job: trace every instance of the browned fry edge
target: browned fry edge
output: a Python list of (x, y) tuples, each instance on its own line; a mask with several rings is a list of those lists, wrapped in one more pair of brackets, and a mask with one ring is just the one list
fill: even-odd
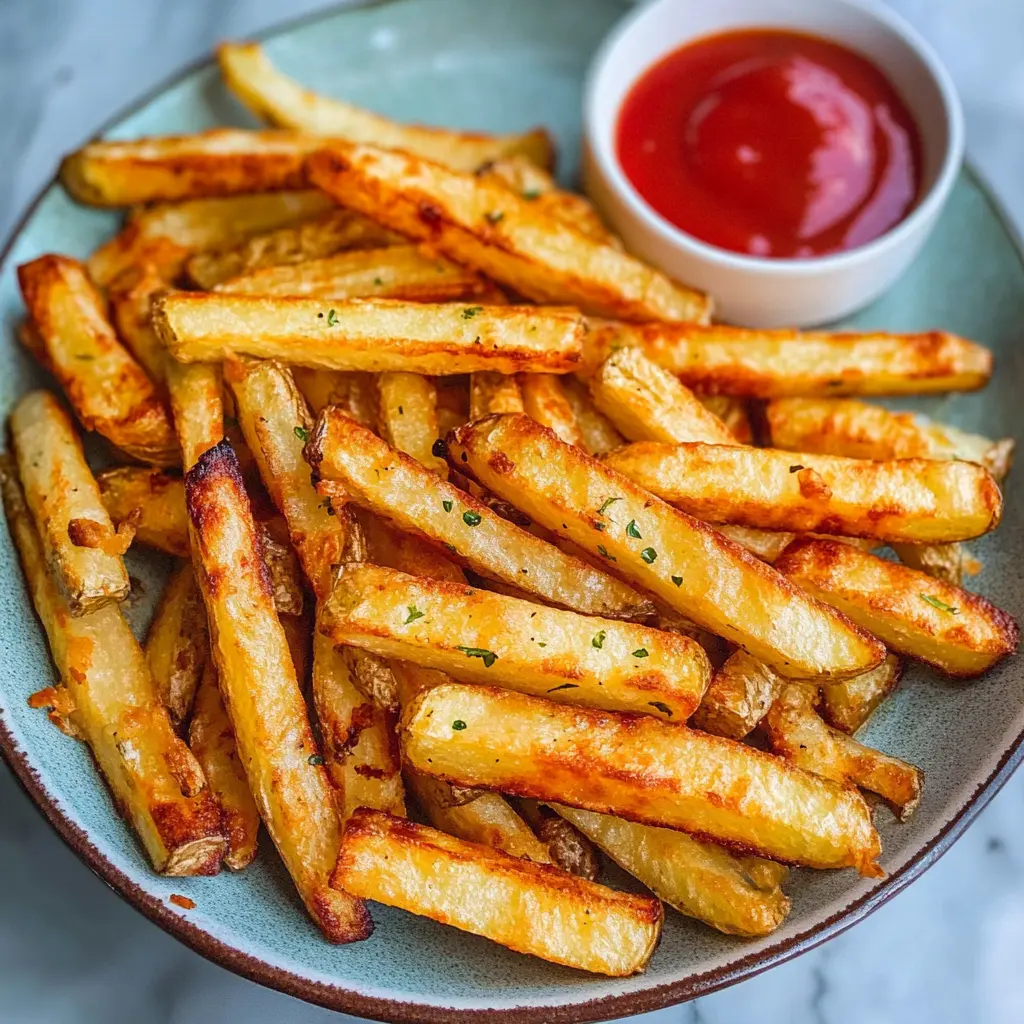
[[(120, 896), (155, 923), (206, 958), (250, 980), (320, 1006), (394, 1024), (450, 1024), (454, 1020), (495, 1024), (573, 1024), (648, 1012), (717, 991), (800, 955), (841, 933), (883, 905), (940, 859), (999, 791), (1024, 759), (1024, 730), (1015, 736), (990, 774), (952, 814), (936, 835), (902, 866), (863, 895), (812, 928), (741, 957), (720, 968), (633, 993), (605, 997), (557, 1006), (521, 1006), (504, 1009), (465, 1009), (370, 996), (343, 986), (314, 981), (244, 952), (220, 940), (145, 890), (101, 852), (49, 791), (6, 722), (0, 719), (0, 751), (23, 789), (70, 848)], [(93, 142), (183, 80), (214, 65), (210, 56), (188, 64), (104, 122), (86, 142)], [(964, 167), (965, 178), (979, 190), (1006, 233), (1024, 267), (1024, 241), (999, 200), (969, 161)], [(41, 187), (12, 229), (0, 253), (0, 265), (7, 261), (15, 242), (57, 180), (55, 175)], [(336, 16), (341, 5), (283, 22), (251, 38), (262, 40)], [(389, 0), (351, 0), (345, 8), (358, 9)]]

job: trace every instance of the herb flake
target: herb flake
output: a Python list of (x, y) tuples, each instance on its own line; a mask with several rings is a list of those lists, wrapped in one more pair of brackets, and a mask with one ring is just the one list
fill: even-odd
[(408, 625), (420, 618), (424, 617), (425, 613), (417, 608), (413, 605), (407, 606), (408, 614), (407, 618), (404, 620), (404, 624)]
[(460, 316), (464, 319), (471, 319), (483, 311), (483, 306), (471, 306), (463, 309)]
[(305, 427), (301, 425), (296, 425), (294, 428), (294, 435), (304, 443), (308, 442), (310, 434), (309, 430)]
[(684, 579), (680, 576), (671, 576), (671, 580), (676, 587), (680, 587)]
[(919, 595), (926, 603), (939, 610), (954, 615), (959, 614), (959, 608), (948, 604), (938, 598), (928, 594), (920, 593)]
[(482, 519), (481, 515), (477, 512), (469, 510), (463, 513), (462, 519), (468, 526), (473, 527), (477, 526), (481, 523)]
[(339, 322), (335, 309), (331, 308), (328, 313), (327, 320), (328, 326), (336, 326)]
[(318, 754), (314, 754), (307, 758), (308, 765), (317, 766), (325, 764), (323, 756)]
[(620, 497), (610, 497), (605, 500), (597, 511), (597, 515), (604, 515), (606, 511), (614, 502), (624, 500)]
[(443, 508), (446, 513), (450, 513), (453, 508), (453, 501), (447, 499), (442, 501)]
[(601, 649), (606, 638), (606, 631), (601, 630), (591, 639), (591, 646), (597, 649)]
[(603, 545), (598, 545), (597, 550), (603, 557), (610, 561), (617, 561), (616, 556), (611, 555)]
[(566, 683), (551, 688), (546, 691), (548, 694), (558, 691), (573, 688), (578, 688), (578, 684)]
[(490, 668), (499, 657), (496, 653), (487, 649), (462, 646), (457, 646), (456, 649), (464, 653), (469, 658), (479, 658), (483, 661), (485, 668)]
[(651, 547), (647, 547), (641, 553), (641, 557), (646, 563), (651, 564), (657, 559), (657, 551)]
[(642, 647), (632, 652), (632, 656), (639, 659), (646, 658), (650, 655), (646, 648)]
[(641, 539), (642, 535), (636, 525), (635, 520), (631, 520), (626, 527), (626, 534), (630, 537), (636, 539)]
[(489, 224), (494, 225), (498, 224), (504, 217), (504, 211), (489, 211), (485, 213), (485, 218)]
[(452, 729), (456, 731), (460, 731), (465, 730), (467, 726), (464, 720), (457, 719), (452, 722)]

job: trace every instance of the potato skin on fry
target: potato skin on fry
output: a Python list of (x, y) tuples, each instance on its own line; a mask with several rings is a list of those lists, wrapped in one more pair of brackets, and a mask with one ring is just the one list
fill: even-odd
[(852, 736), (864, 725), (884, 699), (890, 695), (899, 684), (903, 669), (903, 661), (896, 655), (890, 653), (880, 665), (866, 673), (843, 681), (822, 686), (821, 715), (828, 724)]
[(738, 740), (745, 738), (761, 721), (770, 708), (785, 681), (769, 667), (740, 649), (734, 652), (715, 673), (700, 705), (693, 717), (693, 725), (711, 734)]
[(137, 513), (135, 538), (136, 542), (174, 556), (188, 558), (190, 551), (183, 479), (158, 470), (135, 466), (123, 466), (100, 471), (97, 477), (103, 503), (115, 524), (125, 521)]
[(663, 914), (660, 902), (650, 897), (623, 893), (577, 877), (551, 866), (513, 857), (487, 846), (458, 839), (428, 827), (378, 812), (359, 809), (346, 827), (332, 884), (383, 903), (411, 911), (498, 942), (510, 948), (557, 963), (612, 976), (628, 976), (644, 969), (660, 938)]
[(865, 671), (883, 659), (885, 648), (851, 623), (803, 594), (772, 569), (707, 526), (663, 502), (526, 417), (496, 415), (458, 429), (448, 437), (449, 464), (473, 475), (485, 488), (510, 501), (536, 521), (576, 544), (614, 573), (645, 589), (701, 626), (736, 643), (789, 678), (843, 677)]
[(861, 794), (792, 767), (777, 758), (747, 746), (644, 715), (625, 715), (551, 702), (506, 690), (448, 683), (422, 693), (403, 713), (401, 732), (403, 757), (415, 768), (452, 781), (570, 805), (682, 831), (741, 851), (820, 868), (857, 867), (864, 875), (877, 876), (880, 842)]
[(1019, 630), (1013, 618), (982, 597), (917, 571), (870, 554), (842, 542), (804, 538), (793, 541), (776, 563), (778, 570), (815, 596), (839, 609), (864, 628), (875, 634), (895, 651), (920, 659), (955, 677), (967, 678), (979, 675), (1003, 657), (1018, 650)]

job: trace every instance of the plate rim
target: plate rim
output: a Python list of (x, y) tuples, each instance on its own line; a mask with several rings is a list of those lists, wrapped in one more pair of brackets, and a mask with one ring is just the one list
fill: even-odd
[[(882, 882), (811, 928), (718, 968), (639, 991), (547, 1006), (540, 1004), (494, 1008), (455, 1007), (365, 994), (339, 985), (319, 981), (273, 965), (222, 940), (170, 908), (120, 870), (62, 810), (0, 714), (0, 754), (31, 803), (78, 858), (119, 897), (161, 929), (208, 960), (252, 982), (322, 1007), (392, 1024), (449, 1024), (453, 1020), (494, 1024), (577, 1024), (648, 1012), (689, 1001), (740, 982), (797, 957), (856, 925), (931, 868), (955, 843), (1016, 771), (1024, 758), (1024, 729), (1011, 741), (993, 769), (927, 843)], [(81, 144), (96, 140), (191, 75), (212, 67), (216, 58), (208, 54), (184, 64), (108, 117)], [(993, 187), (969, 159), (965, 159), (960, 173), (974, 185), (1008, 237), (1016, 257), (1024, 269), (1024, 236)], [(382, 6), (400, 0), (339, 0), (325, 8), (278, 22), (245, 38), (263, 41), (350, 10)], [(0, 267), (6, 263), (31, 218), (60, 177), (56, 170), (37, 190), (12, 225), (0, 249)]]

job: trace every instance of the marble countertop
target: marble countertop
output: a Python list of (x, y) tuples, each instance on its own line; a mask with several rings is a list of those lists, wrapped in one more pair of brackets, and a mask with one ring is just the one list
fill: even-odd
[[(1024, 773), (1017, 774), (939, 864), (859, 926), (798, 959), (723, 992), (633, 1020), (655, 1024), (904, 1024), (1018, 1023), (1024, 1019), (1024, 974), (1019, 965), (1024, 939)], [(0, 1019), (21, 1024), (251, 1024), (265, 1021), (292, 1024), (350, 1020), (259, 987), (207, 962), (166, 935), (117, 898), (74, 857), (22, 794), (5, 767), (0, 766), (0, 874)], [(329, 6), (324, 0), (71, 0), (5, 0), (0, 5), (0, 99), (4, 112), (0, 144), (0, 235), (5, 236), (37, 188), (51, 174), (58, 158), (124, 105), (223, 38), (244, 36), (281, 20)], [(918, 26), (944, 57), (961, 91), (967, 115), (969, 153), (1024, 234), (1024, 4), (1017, 0), (893, 0), (892, 5)]]

